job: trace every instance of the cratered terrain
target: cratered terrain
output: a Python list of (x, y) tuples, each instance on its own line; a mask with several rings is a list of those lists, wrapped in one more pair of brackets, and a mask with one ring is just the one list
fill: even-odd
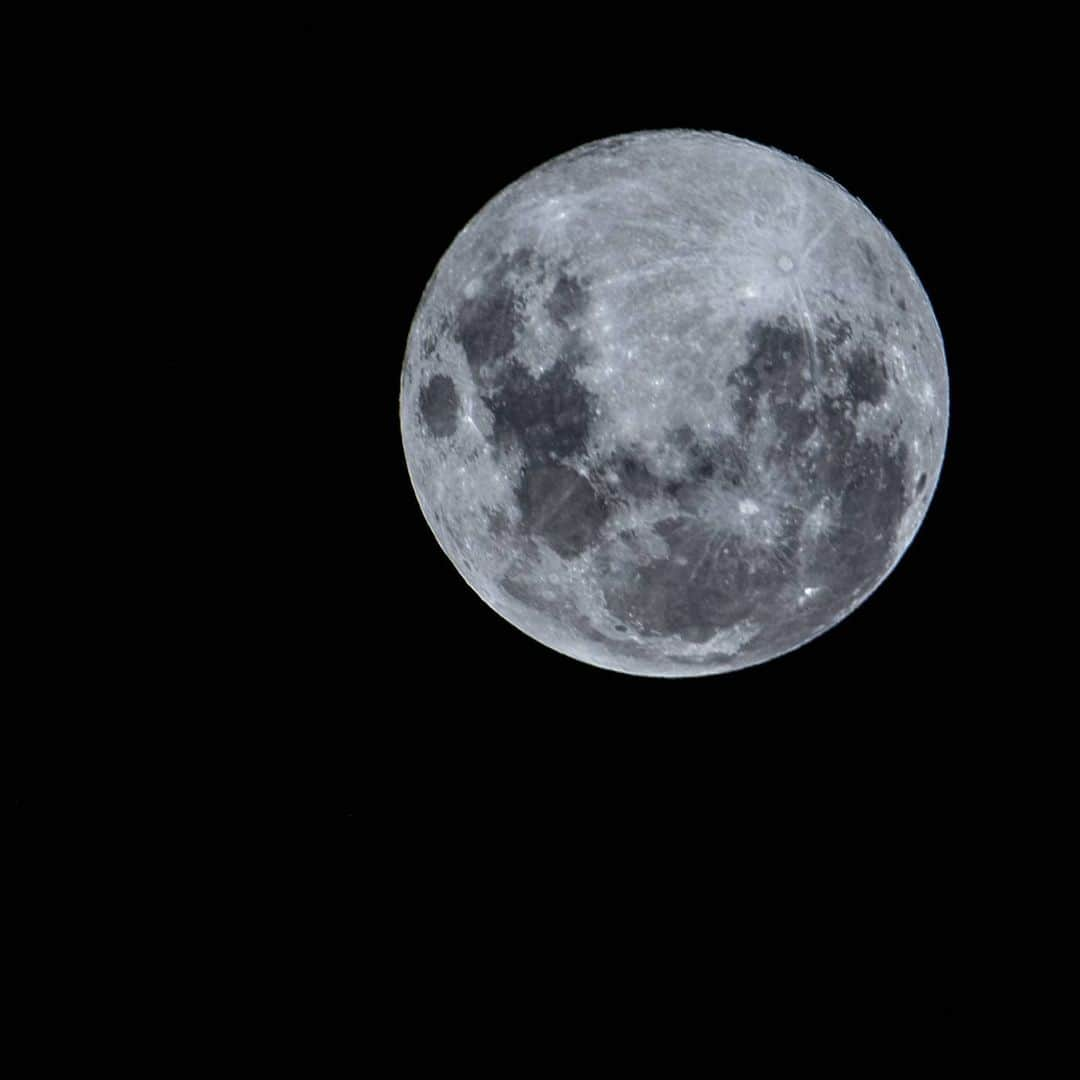
[(540, 166), (495, 196), (464, 228), (441, 259), (422, 297), (408, 339), (399, 402), (407, 468), (425, 518), (450, 561), (484, 601), (531, 638), (589, 664), (640, 675), (693, 676), (736, 670), (789, 652), (834, 626), (872, 593), (906, 551), (927, 510), (942, 465), (948, 420), (948, 388), (943, 343), (929, 300), (896, 240), (865, 206), (826, 175), (779, 151), (726, 135), (678, 130), (637, 133), (588, 144)]

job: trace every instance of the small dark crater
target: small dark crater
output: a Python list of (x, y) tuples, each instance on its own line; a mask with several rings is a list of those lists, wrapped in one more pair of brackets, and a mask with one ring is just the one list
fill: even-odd
[(897, 299), (896, 303), (898, 308), (902, 311), (907, 312), (907, 305), (905, 300), (902, 297)]
[(925, 487), (927, 482), (927, 474), (923, 471), (920, 475), (917, 481), (916, 488), (916, 493), (921, 494)]
[(627, 626), (622, 624), (618, 624), (614, 629), (618, 632), (627, 632)]
[(458, 422), (459, 401), (454, 382), (450, 377), (443, 374), (436, 374), (420, 389), (419, 400), (420, 411), (425, 424), (432, 436), (442, 438), (453, 435), (456, 430)]
[(878, 404), (884, 399), (888, 380), (883, 359), (869, 348), (861, 347), (852, 353), (847, 365), (847, 385), (852, 398), (858, 403)]
[(859, 238), (856, 242), (859, 248), (870, 267), (876, 267), (878, 263), (877, 255), (866, 240)]
[(884, 336), (886, 333), (886, 328), (882, 319), (878, 316), (874, 316), (872, 321), (874, 328), (878, 334)]

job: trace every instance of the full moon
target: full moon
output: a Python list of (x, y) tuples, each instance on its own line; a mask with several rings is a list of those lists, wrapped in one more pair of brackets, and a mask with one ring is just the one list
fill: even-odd
[(785, 153), (728, 135), (675, 130), (633, 133), (584, 145), (536, 168), (490, 200), (453, 240), (426, 287), (407, 338), (399, 412), (407, 467), (423, 516), (452, 564), (489, 606), (534, 640), (585, 663), (632, 674), (673, 677), (725, 673), (779, 657), (832, 628), (868, 597), (895, 567), (923, 520), (943, 462), (948, 419), (948, 382), (942, 338), (927, 295), (898, 243), (870, 210), (829, 177)]

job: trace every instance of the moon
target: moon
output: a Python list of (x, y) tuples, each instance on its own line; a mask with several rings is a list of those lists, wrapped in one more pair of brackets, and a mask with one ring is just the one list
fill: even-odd
[(839, 623), (877, 588), (908, 548), (925, 515), (942, 466), (948, 422), (948, 381), (942, 337), (927, 295), (896, 240), (863, 204), (827, 176), (786, 153), (729, 135), (672, 129), (634, 133), (587, 144), (543, 164), (500, 192), (457, 235), (429, 280), (409, 331), (401, 384), (400, 417), (406, 466), (424, 517), (454, 567), (489, 606), (535, 641), (589, 664), (634, 675), (672, 677), (725, 673), (767, 661), (800, 647)]

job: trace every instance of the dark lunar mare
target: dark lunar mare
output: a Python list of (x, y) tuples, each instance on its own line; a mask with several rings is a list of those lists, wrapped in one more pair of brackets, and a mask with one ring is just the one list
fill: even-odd
[[(562, 558), (574, 558), (596, 542), (612, 507), (605, 493), (568, 463), (582, 456), (588, 444), (595, 398), (575, 376), (575, 370), (589, 359), (577, 328), (589, 304), (588, 283), (559, 269), (551, 272), (537, 253), (524, 249), (496, 259), (477, 295), (461, 303), (455, 332), (483, 401), (492, 415), (494, 446), (504, 454), (519, 450), (524, 461), (515, 493), (525, 533), (544, 539)], [(555, 364), (535, 376), (513, 355), (517, 339), (524, 329), (516, 280), (527, 274), (535, 281), (554, 280), (544, 306), (562, 333)]]
[(454, 434), (457, 428), (459, 404), (456, 388), (451, 378), (443, 374), (434, 374), (420, 390), (419, 403), (422, 418), (428, 430), (433, 437), (444, 438)]
[[(456, 238), (428, 282), (410, 330), (400, 400), (406, 464), (424, 515), (449, 558), (482, 597), (521, 631), (583, 661), (642, 674), (689, 675), (744, 667), (797, 647), (838, 622), (883, 579), (920, 522), (937, 484), (948, 420), (948, 388), (941, 337), (926, 296), (892, 237), (857, 200), (794, 159), (736, 138), (703, 132), (642, 132), (582, 147), (543, 165), (494, 198)], [(759, 300), (714, 292), (722, 280), (762, 286)]]
[[(865, 340), (855, 341), (851, 324), (837, 315), (820, 320), (811, 337), (799, 323), (784, 317), (752, 323), (746, 335), (746, 359), (727, 379), (737, 434), (702, 442), (688, 427), (674, 429), (669, 437), (688, 463), (684, 475), (660, 482), (637, 447), (623, 446), (586, 477), (578, 468), (589, 442), (596, 399), (575, 374), (590, 357), (578, 331), (590, 303), (588, 282), (546, 264), (537, 253), (525, 249), (493, 258), (479, 290), (461, 303), (454, 328), (480, 396), (492, 416), (492, 443), (500, 454), (519, 453), (522, 466), (515, 488), (523, 544), (539, 538), (566, 560), (593, 549), (609, 614), (644, 637), (677, 637), (697, 644), (749, 618), (765, 629), (740, 654), (740, 660), (794, 646), (819, 627), (823, 628), (885, 570), (904, 509), (907, 446), (896, 434), (880, 439), (858, 439), (854, 422), (858, 407), (879, 404), (888, 392), (888, 374), (880, 353)], [(739, 497), (752, 493), (757, 472), (764, 465), (787, 476), (786, 504), (774, 509), (775, 531), (766, 543), (736, 521), (724, 527), (698, 516), (704, 495), (721, 489)], [(561, 336), (554, 365), (535, 375), (514, 354), (524, 327), (520, 289), (527, 275), (530, 283), (549, 283), (544, 307)], [(650, 554), (646, 536), (623, 536), (630, 559), (599, 542), (618, 502), (645, 504), (662, 497), (683, 511), (654, 527), (669, 549), (662, 559)], [(421, 391), (421, 412), (433, 436), (452, 434), (457, 422), (458, 396), (451, 380), (435, 375)], [(555, 614), (590, 638), (607, 640), (578, 615), (541, 593), (525, 569), (502, 580), (505, 591), (533, 608)], [(818, 534), (806, 528), (807, 515), (817, 506), (825, 507), (827, 524)], [(822, 583), (821, 592), (798, 603), (805, 582)], [(633, 642), (608, 643), (619, 651), (635, 652)], [(698, 663), (716, 662), (724, 656), (705, 656)]]
[[(687, 454), (687, 475), (663, 486), (688, 512), (655, 526), (669, 548), (664, 558), (648, 557), (644, 538), (629, 536), (628, 543), (639, 548), (637, 561), (603, 560), (605, 600), (612, 614), (645, 636), (675, 636), (697, 644), (747, 618), (765, 628), (739, 656), (765, 656), (798, 643), (817, 628), (823, 628), (864, 589), (885, 572), (904, 511), (908, 450), (896, 431), (881, 440), (857, 438), (855, 416), (860, 404), (879, 404), (887, 391), (888, 377), (881, 356), (865, 341), (853, 346), (851, 326), (840, 318), (827, 319), (811, 339), (796, 322), (782, 318), (754, 323), (747, 332), (747, 360), (729, 375), (728, 384), (739, 434), (702, 445), (687, 428), (672, 431), (670, 440)], [(693, 517), (705, 488), (741, 497), (751, 489), (759, 463), (780, 471), (787, 477), (786, 504), (773, 508), (778, 527), (768, 540), (754, 538), (750, 530)], [(653, 492), (644, 461), (616, 461), (620, 474), (629, 476), (633, 491), (645, 498)], [(805, 526), (810, 511), (821, 504), (827, 509), (827, 526), (818, 534)], [(760, 463), (752, 460), (750, 447), (764, 447)], [(723, 655), (701, 657), (702, 664), (724, 660)], [(802, 594), (806, 583), (816, 586), (811, 597)]]

